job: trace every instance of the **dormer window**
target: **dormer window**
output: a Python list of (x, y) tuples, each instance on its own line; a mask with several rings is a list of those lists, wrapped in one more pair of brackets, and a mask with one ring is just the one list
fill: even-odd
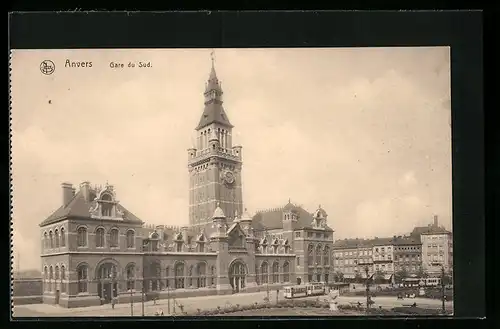
[(204, 252), (205, 246), (205, 240), (202, 234), (198, 239), (196, 249), (197, 252)]
[(266, 254), (267, 252), (267, 244), (263, 244), (262, 247), (263, 253)]
[(101, 206), (102, 216), (106, 216), (111, 217), (112, 215), (113, 204), (112, 203), (112, 199), (111, 195), (107, 194), (103, 194), (101, 198), (101, 201), (104, 201)]
[(151, 243), (151, 249), (154, 253), (155, 252), (159, 251), (159, 243), (158, 238), (159, 240), (159, 235), (155, 232), (153, 232), (150, 237)]
[(152, 243), (152, 251), (155, 252), (159, 251), (159, 244), (158, 240), (153, 240), (151, 241)]

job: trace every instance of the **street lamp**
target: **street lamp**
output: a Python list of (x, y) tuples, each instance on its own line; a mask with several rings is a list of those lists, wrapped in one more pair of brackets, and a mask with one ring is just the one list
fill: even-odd
[(145, 280), (143, 276), (142, 281), (141, 297), (142, 305), (142, 316), (144, 317), (145, 312), (144, 311), (144, 306), (145, 308), (144, 301), (144, 288)]
[(441, 295), (442, 303), (442, 313), (445, 314), (446, 314), (445, 303), (445, 284), (444, 280), (445, 274), (444, 264), (440, 263), (432, 263), (432, 265), (440, 266), (441, 268), (441, 287), (442, 297)]
[(366, 282), (366, 307), (367, 313), (370, 306), (370, 296), (369, 291), (370, 293), (369, 282), (369, 269), (367, 265), (365, 268), (366, 277), (367, 275)]

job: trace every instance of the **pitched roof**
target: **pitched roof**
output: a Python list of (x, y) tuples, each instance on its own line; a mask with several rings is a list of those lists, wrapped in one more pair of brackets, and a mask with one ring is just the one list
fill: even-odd
[(365, 247), (369, 247), (373, 246), (373, 244), (371, 240), (361, 239), (356, 239), (350, 239), (336, 240), (334, 243), (334, 249), (345, 249), (352, 248)]
[(444, 233), (451, 233), (442, 227), (434, 225), (427, 225), (429, 226), (419, 227), (415, 227), (411, 233), (410, 234), (411, 236), (418, 237), (418, 239), (420, 239), (420, 235), (425, 234)]
[(230, 122), (226, 113), (221, 103), (215, 102), (210, 103), (206, 104), (204, 110), (197, 127), (196, 128), (197, 130), (202, 128), (213, 123), (216, 123), (227, 126), (232, 128), (234, 126)]
[[(90, 218), (90, 210), (95, 202), (95, 201), (88, 202), (80, 190), (71, 200), (66, 206), (61, 206), (53, 213), (40, 224), (40, 226), (44, 226), (56, 222), (61, 219), (66, 218)], [(117, 208), (124, 213), (124, 221), (143, 223), (140, 219), (124, 207), (118, 203)]]
[[(297, 221), (293, 223), (293, 229), (307, 229), (312, 228), (313, 215), (301, 207), (288, 202), (285, 206), (268, 210), (258, 212), (253, 216), (252, 221), (252, 227), (256, 230), (264, 230), (283, 229), (283, 213), (285, 212), (292, 211), (296, 213), (298, 217)], [(328, 226), (324, 228), (327, 231), (334, 231)]]
[(421, 244), (421, 242), (419, 238), (412, 236), (408, 236), (410, 237), (397, 237), (393, 242), (394, 245), (416, 245)]

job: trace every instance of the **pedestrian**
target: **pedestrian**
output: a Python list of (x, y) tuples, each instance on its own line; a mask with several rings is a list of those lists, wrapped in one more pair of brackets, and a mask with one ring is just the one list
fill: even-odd
[(160, 309), (160, 314), (159, 312), (160, 316), (164, 316), (164, 313), (162, 309)]
[(111, 302), (112, 308), (113, 310), (115, 307), (115, 301), (113, 298)]

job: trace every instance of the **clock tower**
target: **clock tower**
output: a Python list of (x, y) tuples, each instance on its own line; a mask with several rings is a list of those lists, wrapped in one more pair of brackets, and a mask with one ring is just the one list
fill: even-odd
[(242, 160), (241, 146), (233, 146), (232, 135), (233, 126), (230, 122), (224, 109), (222, 97), (223, 92), (215, 71), (213, 53), (212, 54), (212, 67), (206, 86), (204, 94), (204, 110), (196, 129), (196, 145), (188, 149), (189, 191), (189, 225), (202, 225), (211, 223), (211, 217), (218, 205), (223, 211), (229, 221), (242, 214), (243, 209), (242, 194), (242, 182), (241, 178)]

